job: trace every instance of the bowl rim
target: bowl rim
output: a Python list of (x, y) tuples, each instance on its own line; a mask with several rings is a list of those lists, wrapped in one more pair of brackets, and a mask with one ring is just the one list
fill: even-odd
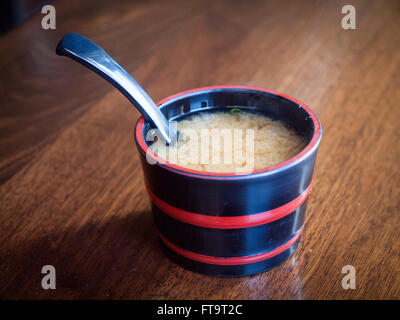
[(145, 120), (142, 115), (138, 120), (135, 127), (135, 139), (140, 151), (151, 158), (155, 163), (153, 164), (176, 173), (198, 178), (215, 179), (219, 180), (243, 178), (251, 177), (268, 174), (273, 174), (297, 164), (303, 160), (317, 148), (320, 142), (322, 133), (320, 121), (311, 109), (299, 101), (284, 94), (271, 90), (255, 87), (236, 85), (221, 85), (219, 86), (211, 86), (196, 88), (176, 93), (163, 99), (156, 103), (159, 107), (173, 99), (182, 98), (186, 95), (201, 92), (229, 89), (240, 89), (263, 92), (279, 96), (295, 103), (305, 110), (312, 120), (314, 126), (313, 135), (309, 143), (298, 153), (286, 161), (264, 168), (247, 172), (225, 172), (223, 173), (194, 170), (170, 163), (154, 154), (149, 148), (145, 142), (142, 133)]

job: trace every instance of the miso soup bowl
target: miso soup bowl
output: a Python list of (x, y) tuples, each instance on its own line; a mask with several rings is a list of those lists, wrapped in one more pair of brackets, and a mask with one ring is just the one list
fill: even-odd
[(307, 145), (302, 151), (283, 163), (251, 172), (233, 173), (215, 173), (192, 170), (164, 161), (150, 151), (149, 147), (152, 142), (146, 140), (147, 133), (152, 127), (143, 117), (138, 120), (135, 130), (135, 138), (144, 173), (146, 187), (151, 200), (154, 218), (161, 242), (168, 256), (178, 263), (194, 271), (215, 276), (241, 276), (263, 272), (283, 262), (293, 254), (299, 243), (304, 226), (306, 207), (312, 184), (312, 177), (317, 151), (321, 138), (321, 129), (319, 121), (313, 112), (302, 103), (282, 94), (263, 89), (239, 86), (220, 86), (194, 89), (173, 95), (159, 102), (159, 107), (168, 119), (178, 121), (183, 118), (201, 112), (218, 109), (227, 110), (234, 107), (249, 111), (255, 111), (287, 123), (307, 140)]

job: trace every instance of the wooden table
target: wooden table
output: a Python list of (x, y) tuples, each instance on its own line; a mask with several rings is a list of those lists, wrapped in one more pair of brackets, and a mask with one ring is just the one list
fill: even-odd
[[(400, 168), (399, 164), (400, 86), (400, 13), (398, 1), (351, 1), (356, 10), (356, 30), (343, 30), (341, 24), (343, 2), (337, 1), (152, 1), (148, 2), (86, 1), (55, 1), (57, 30), (41, 30), (42, 14), (38, 13), (18, 27), (0, 38), (0, 182), (0, 298), (35, 298), (165, 299), (367, 299), (400, 298)], [(139, 115), (124, 97), (104, 81), (81, 66), (54, 53), (56, 44), (63, 35), (74, 30), (96, 41), (118, 60), (156, 100), (187, 89), (209, 85), (228, 84), (258, 86), (285, 93), (309, 105), (320, 118), (324, 132), (319, 152), (303, 238), (294, 256), (278, 267), (265, 273), (243, 278), (215, 278), (187, 271), (169, 260), (161, 250), (154, 227), (133, 134), (133, 127)], [(43, 265), (56, 266), (57, 290), (42, 290)], [(345, 264), (356, 268), (356, 289), (343, 290), (341, 283)]]

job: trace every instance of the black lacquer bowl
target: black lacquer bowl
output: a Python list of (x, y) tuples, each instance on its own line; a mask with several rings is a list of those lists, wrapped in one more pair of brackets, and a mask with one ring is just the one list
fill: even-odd
[(196, 171), (165, 162), (151, 152), (145, 138), (151, 127), (142, 116), (136, 125), (135, 137), (141, 159), (147, 189), (151, 199), (154, 217), (161, 241), (168, 255), (175, 261), (197, 272), (218, 276), (240, 276), (263, 272), (281, 263), (291, 256), (298, 245), (303, 228), (308, 195), (311, 188), (313, 170), (321, 135), (320, 123), (314, 113), (303, 104), (287, 96), (263, 89), (238, 86), (221, 86), (195, 89), (177, 94), (167, 98), (158, 103), (163, 113), (171, 120), (177, 120), (197, 112), (236, 107), (249, 111), (253, 110), (287, 123), (309, 142), (302, 151), (289, 160), (274, 166), (250, 172), (236, 173), (215, 173)]

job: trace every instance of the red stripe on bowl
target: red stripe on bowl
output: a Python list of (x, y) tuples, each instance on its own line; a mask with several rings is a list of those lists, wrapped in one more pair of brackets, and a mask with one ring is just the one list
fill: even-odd
[(170, 242), (164, 237), (160, 233), (159, 235), (164, 244), (173, 251), (178, 254), (186, 258), (199, 262), (208, 264), (221, 265), (237, 265), (248, 264), (257, 262), (269, 259), (281, 253), (286, 250), (296, 242), (300, 235), (304, 227), (304, 224), (299, 231), (290, 240), (278, 247), (273, 250), (264, 253), (251, 256), (231, 257), (215, 257), (199, 254), (186, 250), (180, 248)]
[(227, 216), (223, 217), (219, 216), (211, 216), (202, 214), (194, 213), (177, 208), (167, 203), (159, 198), (154, 194), (152, 192), (146, 184), (146, 187), (152, 201), (161, 211), (173, 218), (182, 222), (202, 227), (221, 229), (232, 229), (252, 227), (268, 223), (282, 218), (294, 211), (302, 204), (303, 204), (311, 190), (312, 181), (305, 191), (296, 198), (282, 206), (274, 209), (259, 213), (239, 216)]

